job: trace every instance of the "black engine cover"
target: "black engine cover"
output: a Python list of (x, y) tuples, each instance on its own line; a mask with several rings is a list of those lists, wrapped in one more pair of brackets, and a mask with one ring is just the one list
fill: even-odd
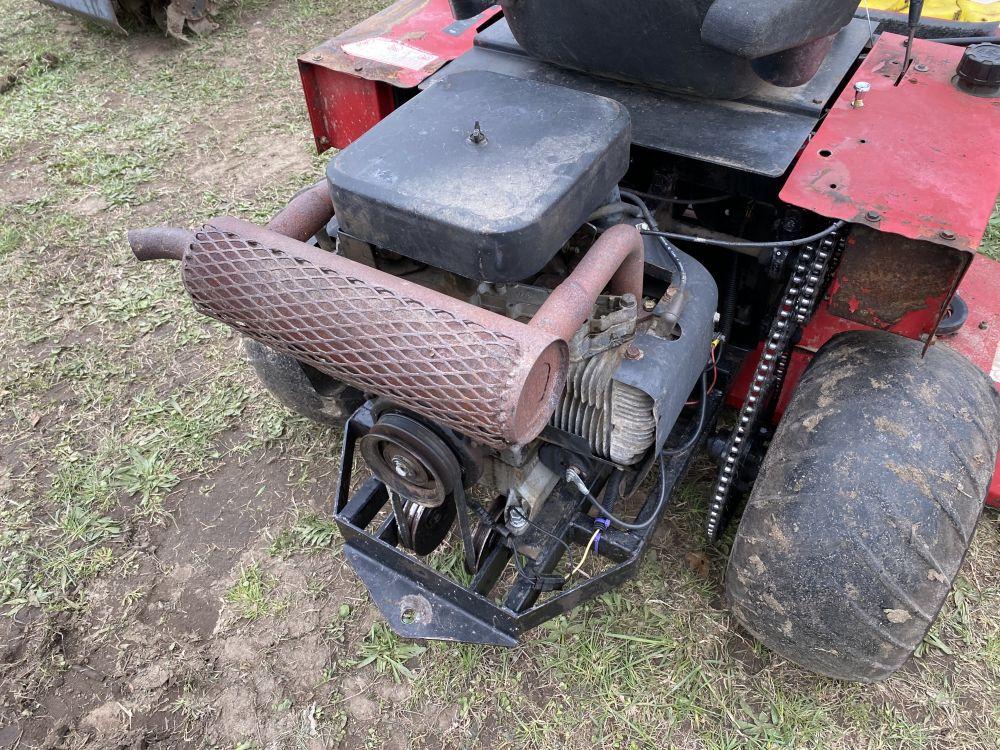
[(341, 232), (364, 242), (473, 279), (495, 282), (521, 281), (542, 269), (596, 208), (604, 203), (629, 166), (630, 122), (626, 108), (610, 99), (549, 84), (478, 71), (449, 75), (394, 112), (331, 161), (327, 173)]

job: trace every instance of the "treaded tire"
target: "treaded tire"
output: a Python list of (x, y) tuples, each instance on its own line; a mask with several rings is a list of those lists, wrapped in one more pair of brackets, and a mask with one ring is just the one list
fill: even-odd
[(244, 349), (248, 360), (262, 383), (278, 401), (294, 412), (318, 423), (331, 426), (342, 426), (345, 419), (363, 403), (364, 397), (359, 391), (335, 380), (287, 355), (282, 354), (252, 339), (244, 338)]
[(882, 332), (850, 332), (839, 335), (822, 348), (803, 377), (772, 442), (737, 532), (726, 575), (726, 592), (738, 621), (774, 652), (806, 668), (836, 679), (870, 682), (886, 679), (903, 665), (923, 639), (944, 604), (971, 541), (996, 461), (1000, 432), (1000, 396), (981, 371), (945, 345), (934, 345), (922, 359), (920, 343)]

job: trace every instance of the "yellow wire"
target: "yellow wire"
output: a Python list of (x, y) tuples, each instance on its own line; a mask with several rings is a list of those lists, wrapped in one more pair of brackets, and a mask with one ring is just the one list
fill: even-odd
[(567, 581), (581, 571), (586, 561), (595, 541), (603, 529), (596, 529), (590, 539), (584, 553), (581, 559), (577, 565), (570, 573), (567, 577)]

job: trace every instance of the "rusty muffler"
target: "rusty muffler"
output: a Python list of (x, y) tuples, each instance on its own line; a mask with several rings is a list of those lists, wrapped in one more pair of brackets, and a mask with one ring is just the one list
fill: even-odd
[(572, 274), (552, 294), (529, 325), (524, 324), (235, 218), (221, 217), (193, 233), (168, 227), (129, 231), (129, 241), (138, 260), (181, 259), (183, 282), (197, 309), (246, 335), (367, 393), (374, 393), (494, 448), (525, 444), (536, 438), (550, 418), (562, 394), (568, 365), (567, 341), (587, 319), (598, 296), (609, 282), (611, 293), (641, 295), (643, 261), (641, 236), (634, 227), (623, 225), (609, 230), (598, 240)]

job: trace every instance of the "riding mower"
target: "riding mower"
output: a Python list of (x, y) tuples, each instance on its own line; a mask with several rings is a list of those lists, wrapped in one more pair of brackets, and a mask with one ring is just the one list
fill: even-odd
[(263, 228), (233, 217), (212, 218), (194, 230), (159, 226), (128, 233), (136, 258), (179, 260), (185, 288), (199, 311), (239, 331), (255, 371), (279, 400), (313, 420), (342, 426), (341, 473), (331, 506), (349, 562), (394, 630), (403, 637), (513, 646), (526, 631), (618, 586), (633, 575), (696, 456), (705, 453), (718, 469), (704, 506), (704, 541), (730, 548), (725, 587), (736, 620), (766, 646), (801, 666), (838, 679), (870, 682), (893, 675), (918, 647), (946, 601), (985, 504), (1000, 505), (1000, 264), (977, 253), (1000, 190), (1000, 157), (990, 134), (1000, 132), (1000, 46), (953, 46), (920, 38), (920, 7), (911, 8), (906, 35), (883, 33), (856, 15), (859, 0), (503, 0), (498, 7), (473, 0), (404, 0), (300, 57), (299, 66), (318, 148), (338, 147), (322, 181), (298, 195)]

